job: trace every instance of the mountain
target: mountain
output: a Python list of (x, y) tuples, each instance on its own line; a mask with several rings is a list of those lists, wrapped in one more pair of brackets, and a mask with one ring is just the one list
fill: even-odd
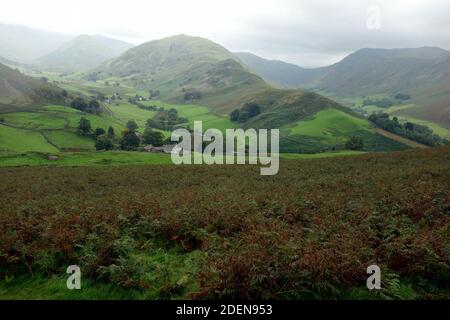
[[(346, 140), (353, 135), (364, 137), (367, 150), (386, 150), (404, 147), (376, 134), (368, 121), (360, 118), (349, 109), (328, 98), (316, 93), (298, 89), (285, 90), (272, 87), (242, 64), (240, 59), (223, 47), (207, 39), (182, 35), (152, 41), (130, 49), (119, 57), (108, 61), (86, 76), (90, 79), (115, 81), (128, 86), (151, 92), (157, 99), (178, 104), (206, 106), (213, 113), (228, 118), (231, 111), (242, 108), (247, 103), (256, 103), (261, 110), (254, 116), (235, 124), (240, 127), (255, 128), (281, 128), (281, 149), (290, 152), (314, 152), (336, 148), (342, 148)], [(308, 127), (321, 127), (315, 131), (303, 131), (304, 122), (308, 122)]]
[(387, 92), (407, 92), (425, 86), (429, 87), (449, 82), (450, 78), (450, 52), (439, 48), (424, 47), (416, 49), (362, 49), (348, 56), (338, 63), (326, 68), (324, 72), (310, 83), (305, 83), (306, 87), (311, 87), (341, 95), (349, 95), (375, 94)]
[(184, 35), (179, 35), (146, 43), (129, 50), (117, 58), (106, 62), (89, 76), (101, 79), (110, 78), (119, 78), (130, 85), (146, 90), (151, 90), (159, 93), (160, 97), (168, 101), (179, 103), (200, 103), (213, 107), (218, 111), (225, 114), (235, 107), (232, 102), (244, 95), (264, 90), (270, 87), (262, 79), (244, 68), (235, 56), (223, 47), (209, 40), (197, 37), (192, 37)]
[(17, 62), (25, 63), (29, 63), (36, 59), (49, 53), (57, 48), (72, 38), (72, 36), (39, 30), (22, 26), (11, 25), (0, 23), (0, 56), (7, 59)]
[(125, 42), (101, 36), (78, 35), (54, 51), (34, 61), (34, 64), (44, 69), (59, 71), (83, 71), (97, 67), (108, 60), (116, 57), (132, 47), (134, 46)]
[(254, 124), (259, 118), (266, 125), (276, 125), (295, 120), (295, 113), (292, 109), (297, 109), (304, 113), (309, 107), (306, 100), (322, 99), (323, 106), (318, 108), (336, 107), (341, 108), (337, 103), (313, 93), (307, 93), (302, 90), (282, 90), (271, 87), (261, 78), (248, 70), (236, 56), (223, 47), (207, 39), (183, 35), (179, 35), (149, 42), (129, 50), (117, 58), (106, 62), (87, 77), (101, 79), (118, 78), (132, 86), (159, 93), (159, 98), (173, 103), (199, 104), (207, 106), (216, 113), (227, 116), (233, 110), (240, 107), (247, 102), (257, 102), (266, 113), (270, 112), (272, 120), (277, 117), (277, 121), (263, 121), (260, 116), (253, 119)]
[(49, 102), (61, 102), (63, 99), (61, 95), (61, 91), (58, 87), (43, 80), (24, 75), (18, 71), (1, 64), (0, 65), (0, 111), (16, 111), (21, 108), (28, 108)]
[(381, 94), (391, 96), (400, 93), (408, 94), (413, 98), (410, 102), (415, 104), (415, 107), (398, 113), (403, 114), (408, 114), (447, 125), (450, 123), (450, 88), (448, 84), (450, 80), (450, 52), (437, 47), (423, 47), (408, 49), (362, 49), (348, 56), (341, 61), (330, 66), (314, 69), (304, 69), (293, 65), (252, 57), (237, 55), (249, 68), (269, 81), (274, 82), (282, 86), (294, 88), (300, 87), (317, 91), (336, 98), (350, 98)]
[(243, 64), (247, 66), (268, 82), (277, 86), (280, 86), (284, 88), (297, 88), (304, 84), (315, 79), (321, 71), (321, 69), (310, 69), (302, 68), (296, 65), (277, 60), (268, 60), (247, 52), (238, 52), (233, 54), (235, 54)]

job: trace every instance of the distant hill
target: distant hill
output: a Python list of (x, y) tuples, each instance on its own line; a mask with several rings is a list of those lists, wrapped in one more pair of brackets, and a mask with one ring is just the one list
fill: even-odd
[[(221, 46), (207, 39), (182, 35), (149, 42), (129, 50), (119, 57), (106, 62), (86, 76), (91, 79), (115, 81), (153, 93), (158, 100), (180, 104), (206, 106), (214, 113), (228, 118), (231, 111), (242, 108), (245, 103), (256, 103), (260, 108), (260, 112), (246, 120), (235, 124), (240, 127), (265, 128), (281, 128), (282, 149), (292, 152), (328, 150), (332, 148), (340, 148), (351, 135), (362, 135), (367, 143), (367, 150), (382, 150), (403, 148), (402, 146), (376, 134), (367, 120), (361, 119), (349, 109), (316, 93), (299, 89), (285, 90), (272, 87), (242, 64), (239, 58)], [(336, 117), (323, 126), (324, 136), (315, 136), (316, 132), (297, 133), (293, 128), (297, 127), (299, 121), (313, 121), (320, 111), (338, 110), (342, 116)], [(333, 130), (334, 122), (343, 120), (353, 124), (341, 130)], [(365, 123), (364, 129), (357, 123), (361, 121)]]
[(302, 68), (296, 65), (277, 60), (268, 60), (247, 52), (238, 52), (234, 53), (239, 59), (243, 63), (269, 83), (285, 88), (297, 88), (315, 79), (320, 74), (320, 69), (310, 69)]
[(72, 38), (72, 36), (39, 30), (22, 26), (11, 25), (0, 23), (0, 56), (12, 61), (24, 63), (28, 63), (51, 52)]
[(63, 99), (61, 95), (61, 91), (58, 87), (43, 80), (24, 75), (18, 71), (10, 68), (0, 63), (0, 111), (16, 111), (19, 109), (29, 108), (38, 105), (50, 102), (61, 102)]
[(341, 61), (329, 67), (313, 81), (305, 83), (306, 87), (311, 87), (335, 93), (339, 95), (351, 95), (374, 94), (385, 92), (408, 92), (424, 86), (430, 87), (444, 82), (448, 83), (450, 79), (450, 52), (439, 48), (424, 47), (415, 49), (362, 49), (348, 56)]
[(357, 97), (380, 94), (394, 95), (399, 92), (411, 95), (416, 107), (402, 112), (404, 114), (418, 115), (422, 118), (446, 124), (450, 123), (450, 86), (450, 52), (439, 48), (430, 47), (407, 49), (362, 49), (348, 56), (341, 61), (331, 66), (314, 69), (304, 69), (294, 65), (272, 61), (253, 56), (236, 54), (248, 67), (268, 81), (276, 83), (284, 87), (311, 89), (338, 98)]
[(260, 77), (250, 72), (242, 66), (236, 57), (223, 47), (207, 39), (180, 35), (146, 43), (129, 50), (119, 57), (107, 62), (92, 73), (89, 77), (108, 78), (120, 78), (127, 83), (138, 88), (159, 92), (159, 96), (168, 101), (179, 103), (191, 103), (195, 102), (210, 106), (222, 113), (228, 113), (234, 106), (232, 101), (244, 95), (264, 90), (270, 87)]
[(34, 61), (34, 64), (44, 69), (59, 71), (83, 71), (97, 67), (107, 60), (118, 56), (133, 46), (131, 44), (121, 41), (101, 36), (79, 35), (61, 46), (54, 51)]
[[(307, 110), (308, 106), (302, 104), (307, 101), (299, 99), (305, 92), (301, 90), (284, 90), (276, 89), (267, 84), (263, 79), (249, 71), (236, 56), (223, 47), (207, 39), (183, 35), (179, 35), (149, 42), (129, 50), (119, 57), (105, 63), (90, 75), (99, 79), (118, 78), (133, 86), (154, 92), (159, 92), (158, 98), (175, 103), (195, 103), (207, 106), (217, 113), (226, 116), (234, 109), (239, 108), (245, 103), (251, 101), (256, 101), (268, 112), (283, 105), (285, 109), (272, 114), (272, 117), (285, 117), (289, 106), (301, 110)], [(338, 104), (313, 93), (309, 93), (308, 98), (326, 99), (326, 103), (323, 108), (333, 106), (340, 107)], [(286, 117), (283, 122), (292, 121), (292, 113), (291, 118)]]

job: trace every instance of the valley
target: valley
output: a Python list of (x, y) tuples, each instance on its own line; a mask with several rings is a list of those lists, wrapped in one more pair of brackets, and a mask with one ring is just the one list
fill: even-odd
[[(124, 41), (96, 35), (61, 35), (42, 31), (41, 39), (47, 39), (39, 49), (33, 40), (20, 44), (3, 35), (8, 32), (30, 39), (41, 31), (0, 25), (0, 54), (0, 295), (0, 299), (223, 299), (227, 300), (308, 299), (449, 299), (449, 262), (448, 248), (450, 176), (449, 52), (440, 48), (392, 49), (360, 49), (329, 67), (305, 68), (279, 61), (267, 60), (249, 53), (234, 53), (210, 39), (181, 34), (134, 45)], [(273, 176), (260, 176), (261, 158), (256, 165), (175, 165), (171, 157), (171, 133), (177, 129), (186, 129), (187, 138), (195, 136), (194, 121), (202, 121), (203, 131), (216, 128), (223, 134), (228, 129), (280, 129), (279, 153), (271, 150), (267, 158), (280, 156), (279, 171)], [(366, 289), (367, 267), (376, 263), (383, 271), (382, 289), (371, 291)], [(82, 290), (66, 290), (67, 265), (78, 264), (82, 270)], [(212, 143), (203, 140), (193, 158)], [(254, 154), (246, 154), (244, 160), (253, 160)]]

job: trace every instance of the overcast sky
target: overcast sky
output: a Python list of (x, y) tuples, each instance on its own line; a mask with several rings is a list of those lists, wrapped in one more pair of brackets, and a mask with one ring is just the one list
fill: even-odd
[[(437, 46), (450, 50), (450, 0), (444, 0), (232, 0), (57, 0), (2, 0), (0, 12), (0, 22), (25, 25), (55, 32), (74, 34), (100, 34), (121, 39), (136, 44), (181, 33), (209, 38), (223, 45), (230, 50), (252, 52), (266, 58), (283, 60), (307, 67), (323, 66), (336, 62), (352, 51), (365, 47), (381, 47), (385, 48), (404, 47)], [(379, 7), (379, 21), (376, 9), (367, 9), (373, 6)]]

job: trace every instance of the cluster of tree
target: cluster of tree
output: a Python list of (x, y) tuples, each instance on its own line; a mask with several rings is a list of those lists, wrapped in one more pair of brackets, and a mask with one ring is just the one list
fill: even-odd
[(233, 122), (245, 122), (250, 119), (260, 114), (261, 113), (261, 109), (259, 105), (253, 102), (249, 102), (251, 103), (245, 103), (241, 109), (237, 109), (233, 110), (230, 114), (230, 120)]
[(366, 98), (368, 99), (363, 100), (363, 105), (366, 106), (370, 105), (374, 105), (381, 108), (387, 108), (393, 106), (393, 102), (389, 99), (388, 98), (376, 99), (372, 100), (374, 99)]
[(399, 93), (395, 95), (395, 99), (400, 100), (410, 100), (411, 98), (412, 97), (408, 94), (405, 94)]
[(158, 90), (149, 90), (149, 99), (153, 99), (159, 97), (160, 95), (160, 91)]
[(150, 126), (146, 125), (144, 133), (140, 138), (137, 132), (138, 126), (136, 122), (132, 120), (128, 121), (125, 129), (122, 134), (123, 137), (117, 138), (113, 127), (110, 126), (107, 131), (101, 128), (92, 129), (90, 121), (84, 117), (81, 117), (79, 123), (77, 133), (82, 136), (90, 137), (95, 139), (95, 146), (96, 150), (107, 150), (118, 149), (130, 151), (135, 151), (141, 146), (141, 142), (147, 145), (152, 145), (156, 147), (161, 146), (169, 140), (165, 140), (163, 134), (159, 131), (153, 130)]
[(152, 105), (148, 106), (138, 102), (134, 104), (141, 109), (149, 111), (164, 111), (164, 108), (161, 106), (159, 107), (155, 105)]
[(126, 128), (123, 133), (122, 137), (120, 141), (120, 148), (123, 150), (131, 151), (135, 150), (139, 147), (140, 143), (140, 139), (136, 132), (138, 128), (138, 126), (136, 122), (132, 120), (129, 120), (127, 124)]
[(362, 137), (352, 136), (346, 143), (345, 145), (346, 149), (351, 150), (362, 150), (364, 146), (364, 143)]
[(179, 116), (177, 110), (172, 108), (167, 111), (163, 109), (156, 114), (154, 118), (148, 119), (146, 123), (147, 127), (154, 128), (162, 130), (171, 131), (174, 129), (174, 126), (188, 122), (188, 119)]
[(385, 130), (409, 139), (423, 144), (432, 147), (450, 144), (450, 143), (447, 139), (443, 139), (439, 136), (433, 133), (431, 129), (426, 126), (410, 122), (400, 123), (397, 117), (390, 119), (388, 114), (385, 113), (373, 114), (368, 119), (379, 127)]
[(73, 100), (72, 101), (70, 105), (71, 107), (81, 111), (89, 113), (98, 114), (101, 112), (100, 104), (97, 99), (93, 99), (88, 102), (87, 102), (82, 98), (78, 97)]
[(90, 137), (95, 139), (95, 146), (97, 150), (110, 150), (114, 148), (115, 134), (114, 128), (110, 126), (106, 132), (103, 128), (97, 128), (93, 130), (92, 129), (90, 121), (84, 117), (81, 117), (79, 123), (77, 130), (77, 134), (81, 136)]
[(126, 130), (124, 131), (122, 139), (120, 141), (120, 146), (122, 150), (126, 150), (131, 151), (136, 150), (140, 147), (141, 142), (147, 145), (151, 145), (157, 147), (161, 146), (165, 143), (164, 137), (162, 133), (153, 129), (147, 125), (146, 125), (142, 139), (136, 134), (136, 130), (138, 129), (138, 125), (133, 121), (128, 121)]

